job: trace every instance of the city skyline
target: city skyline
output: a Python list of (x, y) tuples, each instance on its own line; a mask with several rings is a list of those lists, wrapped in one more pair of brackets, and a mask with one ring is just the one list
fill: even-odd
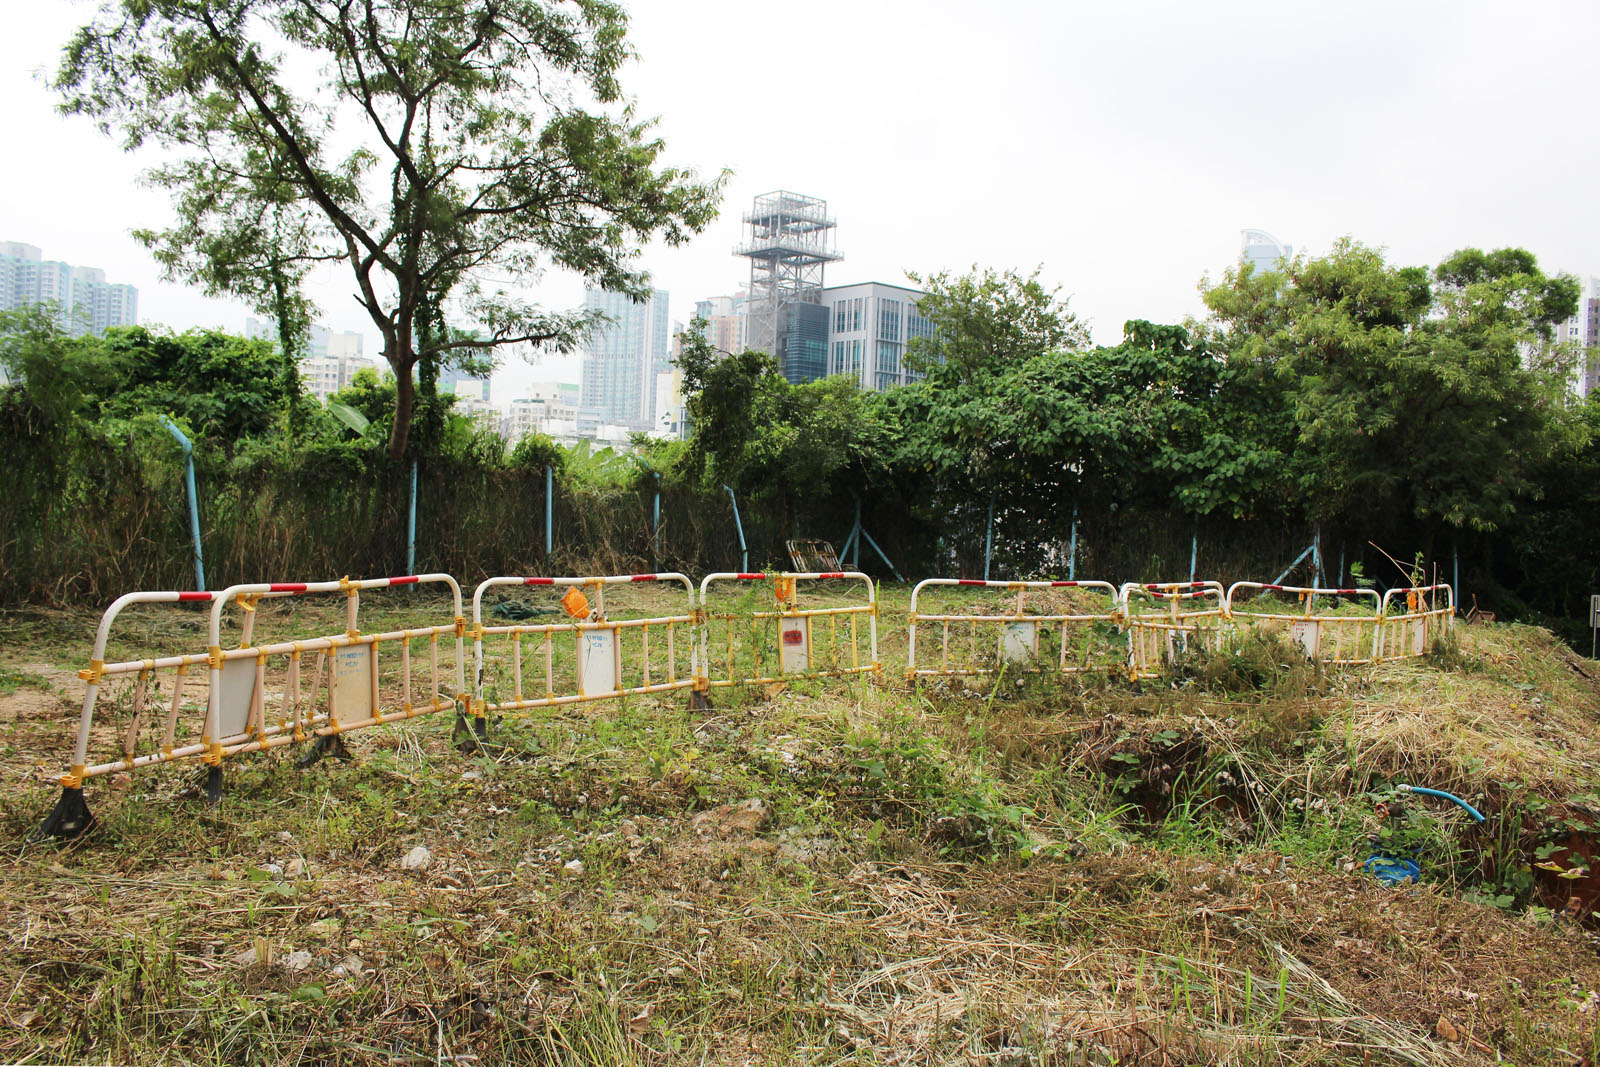
[[(690, 28), (671, 8), (636, 4), (629, 38), (642, 58), (623, 71), (623, 86), (659, 124), (671, 161), (710, 174), (732, 166), (721, 217), (684, 248), (646, 247), (643, 260), (656, 286), (681, 295), (679, 319), (696, 298), (742, 289), (744, 272), (731, 256), (743, 209), (757, 193), (782, 186), (818, 191), (848, 229), (849, 279), (907, 284), (905, 273), (1041, 267), (1102, 344), (1118, 342), (1125, 318), (1175, 322), (1202, 311), (1195, 283), (1237, 261), (1241, 226), (1262, 226), (1313, 256), (1347, 233), (1403, 264), (1432, 265), (1462, 246), (1529, 248), (1545, 269), (1586, 277), (1600, 266), (1600, 217), (1580, 205), (1588, 176), (1600, 169), (1600, 147), (1565, 132), (1587, 90), (1587, 61), (1576, 45), (1600, 29), (1600, 8), (1558, 2), (1509, 17), (1489, 3), (1345, 6), (1329, 11), (1232, 3), (1205, 8), (1149, 3), (1138, 35), (1125, 33), (1129, 13), (1019, 2), (1001, 19), (971, 21), (968, 9), (936, 2), (905, 14), (822, 2), (815, 17), (860, 23), (835, 49), (843, 76), (818, 83), (804, 118), (832, 135), (814, 151), (794, 151), (794, 120), (772, 120), (762, 103), (738, 91), (738, 66), (670, 63), (689, 46), (727, 55), (783, 16), (712, 0)], [(88, 122), (61, 117), (41, 76), (54, 69), (62, 44), (91, 11), (70, 4), (30, 6), (0, 45), (0, 81), (11, 104), (1, 122), (14, 143), (49, 147), (0, 177), (0, 231), (138, 286), (143, 322), (236, 328), (249, 309), (159, 281), (159, 270), (129, 230), (170, 220), (167, 199), (137, 177), (158, 158), (126, 154)], [(358, 311), (345, 276), (323, 270), (310, 288), (330, 329), (362, 331), (376, 356), (376, 332)], [(581, 305), (582, 281), (553, 270), (525, 290), (555, 310)], [(507, 396), (523, 381), (578, 377), (576, 356), (530, 366), (509, 358)], [(851, 109), (865, 98), (893, 104), (881, 121)], [(891, 36), (904, 43), (881, 65), (869, 42)], [(1076, 63), (1060, 63), (1054, 41), (1072, 40)], [(1236, 95), (1237, 69), (1253, 70), (1246, 95)], [(991, 77), (949, 78), (952, 69), (994, 72)], [(1267, 56), (1278, 80), (1258, 75)], [(857, 166), (866, 153), (888, 165)]]

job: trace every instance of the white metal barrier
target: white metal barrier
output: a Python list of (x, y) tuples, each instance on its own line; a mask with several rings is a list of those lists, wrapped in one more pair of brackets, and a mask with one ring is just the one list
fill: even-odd
[[(1412, 588), (1400, 587), (1392, 588), (1384, 594), (1382, 605), (1383, 619), (1376, 656), (1381, 660), (1420, 656), (1426, 654), (1438, 638), (1450, 632), (1456, 611), (1454, 591), (1450, 585), (1442, 583)], [(1396, 610), (1397, 599), (1404, 597), (1404, 611)]]
[[(1368, 589), (1342, 589), (1288, 586), (1254, 582), (1236, 582), (1228, 589), (1226, 600), (1226, 618), (1235, 625), (1241, 621), (1253, 626), (1263, 623), (1282, 623), (1311, 659), (1339, 665), (1354, 665), (1374, 662), (1378, 655), (1383, 621), (1383, 601), (1376, 591)], [(1318, 596), (1361, 602), (1370, 600), (1371, 614), (1344, 615), (1315, 611)], [(1271, 605), (1252, 607), (1247, 599), (1241, 607), (1240, 597), (1253, 593), (1295, 596), (1303, 610), (1283, 610)]]
[[(1058, 649), (1053, 670), (1061, 674), (1120, 669), (1127, 659), (1126, 639), (1122, 634), (1122, 602), (1116, 587), (1104, 581), (990, 581), (975, 579), (935, 578), (919, 582), (913, 589), (909, 610), (907, 680), (933, 676), (973, 676), (995, 673), (1002, 665), (1011, 670), (1039, 671), (1050, 669), (1042, 666), (1041, 643), (1053, 626)], [(1011, 610), (992, 614), (974, 610), (950, 612), (919, 612), (919, 601), (925, 589), (951, 586), (1006, 590), (1017, 594)], [(1024, 599), (1030, 591), (1078, 589), (1107, 598), (1100, 611), (1029, 611)], [(919, 666), (917, 636), (918, 623), (938, 625), (940, 635), (938, 666)], [(1096, 644), (1096, 625), (1117, 627), (1117, 640)], [(957, 646), (961, 645), (959, 630), (967, 630), (966, 650), (956, 649), (957, 662), (952, 666), (952, 626), (957, 632)], [(994, 627), (994, 637), (980, 645), (979, 630)], [(1068, 639), (1075, 631), (1081, 636), (1077, 642)]]
[[(473, 594), (474, 712), (480, 719), (491, 713), (693, 688), (697, 680), (694, 590), (691, 580), (680, 572), (596, 577), (492, 577), (481, 583)], [(571, 622), (483, 624), (483, 596), (488, 589), (504, 586), (566, 588), (570, 599), (576, 589), (582, 606), (567, 598), (564, 607)], [(683, 586), (683, 611), (614, 620), (606, 616), (605, 587), (659, 582)], [(485, 641), (501, 635), (507, 639), (511, 667), (508, 693), (501, 695), (499, 679), (485, 681)], [(523, 643), (528, 636), (540, 639), (534, 653), (543, 663), (543, 684), (534, 696), (525, 691)], [(570, 657), (557, 651), (559, 636), (571, 635)], [(637, 652), (625, 654), (623, 645), (637, 638)], [(660, 636), (652, 649), (652, 629)], [(635, 679), (627, 677), (630, 666), (637, 671)], [(583, 590), (594, 593), (592, 605)]]
[[(1127, 583), (1122, 586), (1120, 596), (1129, 632), (1129, 673), (1132, 678), (1155, 677), (1163, 665), (1170, 664), (1180, 652), (1195, 648), (1220, 648), (1226, 605), (1226, 590), (1216, 580), (1173, 583)], [(1147, 602), (1164, 610), (1140, 610), (1140, 602)]]
[[(837, 676), (881, 673), (877, 643), (877, 591), (870, 577), (860, 572), (788, 572), (776, 574), (723, 572), (709, 574), (700, 585), (701, 625), (701, 688), (771, 683), (798, 675)], [(771, 582), (774, 604), (769, 609), (750, 604), (712, 606), (711, 591), (716, 584)], [(815, 597), (815, 584), (830, 581), (858, 582), (865, 590), (864, 600), (818, 607), (801, 607), (800, 590), (807, 587)], [(863, 663), (860, 641), (861, 617), (867, 619), (868, 657)], [(713, 628), (721, 628), (723, 641), (716, 643), (723, 654), (712, 660)], [(759, 596), (752, 587), (750, 596)]]

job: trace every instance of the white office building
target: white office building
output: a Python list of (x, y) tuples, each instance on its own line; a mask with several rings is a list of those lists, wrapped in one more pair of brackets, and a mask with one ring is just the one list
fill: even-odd
[(926, 295), (920, 291), (878, 281), (822, 289), (822, 303), (829, 311), (828, 332), (827, 375), (848, 375), (864, 390), (879, 391), (919, 380), (922, 376), (904, 367), (905, 351), (912, 338), (931, 338), (934, 334), (933, 324), (919, 313), (916, 303)]

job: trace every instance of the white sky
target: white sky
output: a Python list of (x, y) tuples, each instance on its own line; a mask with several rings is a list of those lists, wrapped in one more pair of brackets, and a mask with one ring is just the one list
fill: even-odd
[[(1344, 234), (1388, 249), (1393, 262), (1431, 265), (1459, 247), (1526, 246), (1547, 270), (1600, 274), (1600, 139), (1595, 129), (1600, 3), (1573, 2), (1243, 2), (877, 2), (817, 0), (801, 6), (710, 0), (687, 3), (634, 2), (631, 38), (641, 57), (623, 79), (643, 114), (659, 115), (671, 163), (733, 172), (720, 220), (685, 249), (649, 248), (642, 262), (670, 293), (673, 319), (688, 320), (694, 300), (741, 288), (749, 269), (731, 254), (752, 196), (779, 187), (829, 200), (845, 260), (828, 271), (829, 284), (874, 280), (905, 284), (905, 272), (1041, 266), (1102, 343), (1116, 343), (1128, 317), (1173, 322), (1201, 310), (1195, 284), (1237, 258), (1240, 229), (1256, 226), (1315, 254)], [(40, 245), (47, 257), (106, 269), (111, 280), (138, 286), (142, 322), (241, 329), (247, 310), (165, 282), (129, 230), (169, 220), (165, 196), (138, 184), (142, 166), (84, 120), (58, 117), (42, 80), (73, 28), (92, 17), (95, 3), (42, 0), (11, 10), (0, 43), (0, 139), (10, 160), (0, 171), (0, 239)], [(329, 327), (364, 331), (370, 353), (378, 341), (341, 275), (327, 274), (313, 290)], [(513, 362), (495, 380), (499, 403), (539, 376), (577, 380), (575, 356), (537, 369)], [(551, 275), (529, 291), (554, 307), (579, 303), (579, 282)]]

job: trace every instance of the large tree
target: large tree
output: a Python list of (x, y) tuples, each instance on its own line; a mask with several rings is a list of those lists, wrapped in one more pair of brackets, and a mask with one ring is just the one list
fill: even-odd
[(1298, 257), (1281, 272), (1230, 271), (1203, 294), (1229, 356), (1278, 380), (1296, 436), (1289, 466), (1315, 519), (1340, 517), (1370, 523), (1391, 512), (1433, 524), (1491, 532), (1506, 525), (1520, 501), (1542, 492), (1532, 472), (1550, 457), (1570, 448), (1584, 432), (1568, 406), (1566, 383), (1572, 352), (1551, 343), (1552, 325), (1574, 313), (1578, 289), (1570, 277), (1543, 275), (1531, 254), (1518, 249), (1460, 252), (1435, 269), (1391, 266), (1380, 251), (1345, 239), (1323, 258)]
[[(281, 303), (308, 263), (334, 257), (349, 270), (357, 299), (376, 327), (399, 386), (390, 455), (404, 454), (414, 399), (413, 369), (518, 343), (570, 351), (594, 324), (593, 315), (541, 309), (507, 291), (553, 264), (603, 288), (643, 295), (649, 279), (635, 264), (640, 246), (654, 236), (679, 244), (713, 219), (721, 183), (658, 164), (664, 146), (623, 97), (617, 73), (630, 56), (622, 7), (600, 0), (119, 0), (70, 41), (56, 81), (66, 112), (90, 115), (132, 149), (151, 142), (167, 153), (149, 177), (175, 195), (176, 224), (144, 236), (171, 274), (257, 303)], [(445, 328), (446, 306), (472, 329)]]

